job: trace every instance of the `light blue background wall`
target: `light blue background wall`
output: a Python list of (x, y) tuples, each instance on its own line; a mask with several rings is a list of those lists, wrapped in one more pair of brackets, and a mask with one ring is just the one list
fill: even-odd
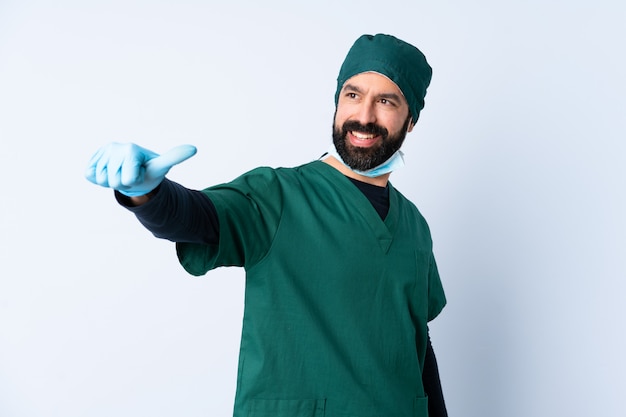
[(292, 166), (317, 158), (329, 144), (336, 74), (349, 45), (362, 33), (390, 32), (422, 48), (435, 70), (422, 118), (405, 146), (407, 166), (392, 176), (392, 182), (416, 203), (429, 221), (450, 305), (430, 327), (451, 417), (625, 416), (626, 283), (626, 156), (625, 7), (621, 1), (317, 1), (307, 5), (284, 1), (0, 1), (0, 413), (1, 417), (224, 416), (231, 414), (242, 309), (243, 272), (234, 268), (215, 271), (204, 278), (191, 278), (178, 266), (171, 243), (155, 240), (113, 198), (111, 192), (85, 182), (82, 172), (93, 151), (109, 141), (134, 141), (159, 152), (184, 142), (197, 145), (200, 153), (171, 172), (171, 178), (195, 189), (225, 181), (257, 165)]

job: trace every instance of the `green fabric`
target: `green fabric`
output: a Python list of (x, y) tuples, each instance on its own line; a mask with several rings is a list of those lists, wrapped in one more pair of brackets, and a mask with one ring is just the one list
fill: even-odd
[(384, 223), (363, 194), (337, 170), (319, 160), (296, 168), (258, 168), (231, 182), (204, 190), (218, 210), (220, 226), (220, 245), (177, 244), (180, 263), (192, 274), (201, 275), (218, 266), (235, 265), (246, 267), (245, 303), (235, 410), (235, 417), (313, 417), (427, 417), (427, 404), (421, 378), (427, 340), (427, 322), (437, 316), (446, 303), (433, 255), (429, 228), (414, 205), (390, 185), (390, 209)]
[(345, 82), (350, 78), (358, 74), (366, 72), (377, 72), (389, 78), (400, 88), (408, 103), (414, 124), (418, 120), (419, 114), (423, 107), (427, 88), (430, 83), (432, 75), (432, 70), (422, 52), (412, 45), (390, 35), (379, 34), (375, 35), (362, 35), (353, 45), (349, 51), (341, 67), (337, 80), (337, 88), (335, 96), (335, 104), (337, 104), (340, 92)]

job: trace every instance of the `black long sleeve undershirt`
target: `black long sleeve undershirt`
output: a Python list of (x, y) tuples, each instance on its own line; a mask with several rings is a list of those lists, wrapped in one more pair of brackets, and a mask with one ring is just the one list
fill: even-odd
[[(176, 242), (181, 242), (207, 244), (219, 244), (219, 223), (216, 209), (210, 199), (202, 192), (188, 189), (174, 182), (165, 179), (157, 189), (153, 191), (150, 200), (141, 206), (133, 207), (129, 198), (116, 191), (115, 195), (119, 203), (133, 212), (141, 223), (157, 237)], [(430, 417), (448, 417), (443, 395), (436, 357), (428, 336), (424, 367), (422, 375), (423, 386), (429, 399), (428, 404)], [(386, 216), (389, 208), (389, 188), (376, 186), (351, 179), (354, 184), (359, 188), (372, 204), (383, 220)]]
[(219, 244), (219, 224), (216, 210), (212, 202), (205, 194), (200, 191), (188, 189), (174, 182), (165, 179), (152, 193), (149, 201), (139, 206), (133, 207), (130, 199), (119, 192), (115, 192), (116, 199), (122, 205), (135, 214), (137, 218), (155, 237), (177, 242), (208, 244)]

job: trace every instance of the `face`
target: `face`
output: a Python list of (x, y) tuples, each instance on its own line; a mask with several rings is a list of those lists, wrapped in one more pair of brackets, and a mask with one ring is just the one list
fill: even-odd
[(407, 133), (411, 131), (413, 127), (407, 102), (397, 85), (386, 77), (376, 73), (361, 73), (347, 80), (340, 92), (335, 117), (333, 129), (333, 141), (338, 153), (347, 165), (354, 169), (364, 171), (375, 167), (381, 164), (391, 157), (401, 146)]

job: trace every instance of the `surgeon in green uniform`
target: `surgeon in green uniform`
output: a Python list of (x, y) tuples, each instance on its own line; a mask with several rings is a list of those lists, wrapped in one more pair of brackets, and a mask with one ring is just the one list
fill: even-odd
[(389, 183), (390, 173), (403, 164), (401, 145), (418, 120), (432, 71), (420, 50), (390, 35), (363, 35), (352, 45), (338, 76), (332, 148), (321, 159), (293, 168), (256, 168), (231, 182), (199, 191), (189, 190), (165, 178), (169, 168), (195, 154), (195, 147), (181, 146), (161, 156), (133, 144), (110, 144), (100, 149), (91, 160), (86, 175), (91, 182), (115, 189), (118, 201), (129, 208), (154, 235), (175, 241), (179, 261), (190, 274), (201, 275), (220, 266), (241, 266), (246, 270), (245, 302), (234, 417), (427, 417), (428, 401), (422, 378), (429, 337), (427, 324), (441, 312), (446, 301), (433, 254), (429, 227), (417, 208)]

